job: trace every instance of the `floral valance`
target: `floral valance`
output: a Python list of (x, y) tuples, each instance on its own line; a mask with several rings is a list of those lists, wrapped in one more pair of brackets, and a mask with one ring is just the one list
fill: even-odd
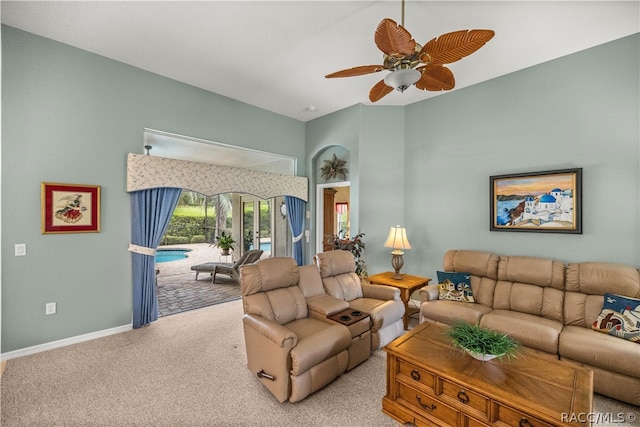
[(208, 196), (231, 192), (251, 194), (266, 199), (278, 196), (292, 196), (308, 202), (308, 179), (303, 177), (266, 172), (249, 169), (229, 167), (203, 163), (129, 153), (127, 164), (127, 191), (131, 192), (145, 189), (163, 187), (173, 187), (191, 190)]

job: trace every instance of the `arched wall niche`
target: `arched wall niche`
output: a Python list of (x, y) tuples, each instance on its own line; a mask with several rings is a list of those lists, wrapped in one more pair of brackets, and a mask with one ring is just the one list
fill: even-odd
[[(349, 173), (344, 181), (341, 177), (332, 178), (325, 180), (322, 176), (320, 169), (326, 164), (325, 161), (330, 161), (334, 154), (338, 159), (346, 161), (346, 168), (351, 172), (350, 157), (350, 151), (346, 148), (340, 145), (331, 145), (319, 151), (315, 156), (312, 163), (314, 172), (313, 177), (315, 185), (315, 189), (313, 197), (315, 197), (315, 236), (314, 243), (312, 247), (316, 252), (321, 252), (324, 250), (323, 243), (325, 234), (334, 234), (325, 232), (325, 204), (324, 193), (325, 189), (336, 188), (345, 189), (349, 189), (351, 184)], [(352, 197), (349, 201), (349, 211), (354, 213), (354, 199)]]

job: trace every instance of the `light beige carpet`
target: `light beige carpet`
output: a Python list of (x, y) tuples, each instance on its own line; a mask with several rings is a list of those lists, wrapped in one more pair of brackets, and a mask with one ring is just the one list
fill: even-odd
[[(321, 390), (296, 404), (279, 404), (247, 368), (241, 317), (242, 311), (241, 299), (163, 318), (148, 327), (9, 361), (1, 380), (2, 404), (1, 426), (286, 426), (295, 425), (318, 426), (397, 426), (396, 422), (381, 412), (381, 400), (385, 393), (385, 353), (379, 349), (370, 359)], [(640, 416), (640, 409), (596, 395), (594, 411), (636, 411)]]

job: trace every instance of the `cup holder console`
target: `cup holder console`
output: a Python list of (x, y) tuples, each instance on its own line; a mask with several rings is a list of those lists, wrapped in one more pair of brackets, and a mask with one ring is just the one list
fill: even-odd
[(328, 317), (332, 320), (343, 324), (347, 326), (354, 324), (361, 321), (370, 315), (362, 311), (349, 308), (329, 316)]

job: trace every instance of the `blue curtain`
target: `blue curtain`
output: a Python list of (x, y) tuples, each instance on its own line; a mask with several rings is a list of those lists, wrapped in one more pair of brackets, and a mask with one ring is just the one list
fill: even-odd
[(301, 199), (291, 196), (284, 196), (287, 213), (288, 222), (293, 236), (293, 257), (299, 266), (304, 265), (303, 248), (303, 234), (306, 203)]
[[(153, 189), (131, 192), (132, 244), (143, 248), (156, 249), (162, 237), (165, 232), (178, 201), (182, 190), (178, 188), (153, 188)], [(154, 255), (132, 252), (133, 296), (133, 328), (140, 328), (158, 319), (158, 304), (156, 291), (155, 260)]]

